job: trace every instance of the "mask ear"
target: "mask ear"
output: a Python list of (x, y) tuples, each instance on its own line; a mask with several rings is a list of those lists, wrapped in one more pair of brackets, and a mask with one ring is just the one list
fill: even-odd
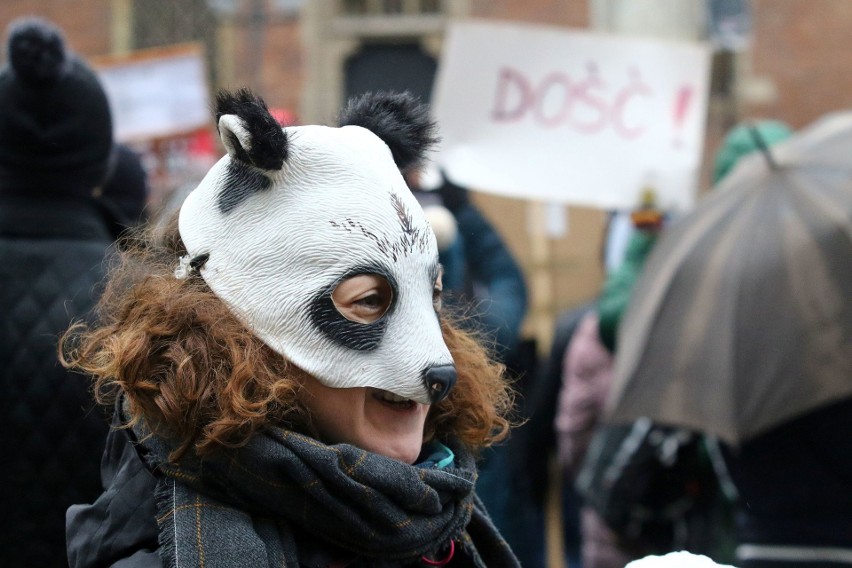
[(429, 116), (428, 108), (407, 92), (399, 93), (379, 92), (365, 94), (350, 100), (341, 113), (338, 121), (340, 126), (355, 125), (363, 127), (371, 131), (386, 143), (398, 168), (404, 170), (415, 166), (425, 158), (426, 153), (438, 140), (436, 133), (437, 125)]
[(216, 117), (218, 130), (223, 143), (232, 158), (264, 170), (280, 170), (287, 157), (288, 143), (286, 134), (270, 113), (264, 101), (247, 89), (241, 89), (235, 93), (220, 90), (216, 99)]
[(237, 115), (231, 114), (226, 114), (219, 117), (217, 126), (222, 142), (230, 156), (241, 161), (250, 163), (251, 160), (248, 153), (251, 148), (251, 137), (244, 122)]

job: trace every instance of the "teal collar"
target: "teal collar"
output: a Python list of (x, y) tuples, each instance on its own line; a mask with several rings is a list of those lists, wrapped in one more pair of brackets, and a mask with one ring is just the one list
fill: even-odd
[(453, 466), (454, 462), (455, 456), (451, 449), (445, 445), (437, 441), (433, 440), (426, 444), (422, 449), (420, 456), (415, 464), (416, 467), (427, 468), (442, 469)]

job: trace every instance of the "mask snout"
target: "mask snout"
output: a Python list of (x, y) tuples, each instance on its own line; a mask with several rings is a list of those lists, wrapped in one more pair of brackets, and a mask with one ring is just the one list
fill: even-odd
[(423, 374), (423, 378), (430, 398), (431, 404), (436, 404), (445, 398), (456, 383), (457, 375), (454, 364), (444, 364), (428, 367)]

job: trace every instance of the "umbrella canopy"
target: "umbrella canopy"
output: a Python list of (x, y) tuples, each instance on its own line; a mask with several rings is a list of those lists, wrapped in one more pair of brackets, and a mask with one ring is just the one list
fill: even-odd
[(771, 149), (771, 155), (748, 155), (720, 185), (691, 212), (664, 231), (644, 267), (619, 330), (614, 382), (608, 406), (609, 420), (618, 422), (646, 416), (662, 423), (676, 424), (714, 433), (734, 445), (814, 408), (852, 395), (852, 111), (830, 115)]

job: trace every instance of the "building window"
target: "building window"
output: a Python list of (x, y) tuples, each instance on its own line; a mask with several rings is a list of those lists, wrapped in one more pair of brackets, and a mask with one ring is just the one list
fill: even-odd
[(216, 17), (205, 0), (182, 0), (178, 2), (171, 0), (134, 0), (132, 4), (132, 20), (133, 24), (132, 35), (132, 48), (139, 49), (166, 46), (182, 43), (199, 42), (204, 45), (208, 71), (210, 75), (211, 84), (217, 84), (215, 80), (216, 60)]
[(442, 10), (442, 0), (340, 0), (340, 13), (349, 16), (384, 16), (430, 14), (439, 14)]

